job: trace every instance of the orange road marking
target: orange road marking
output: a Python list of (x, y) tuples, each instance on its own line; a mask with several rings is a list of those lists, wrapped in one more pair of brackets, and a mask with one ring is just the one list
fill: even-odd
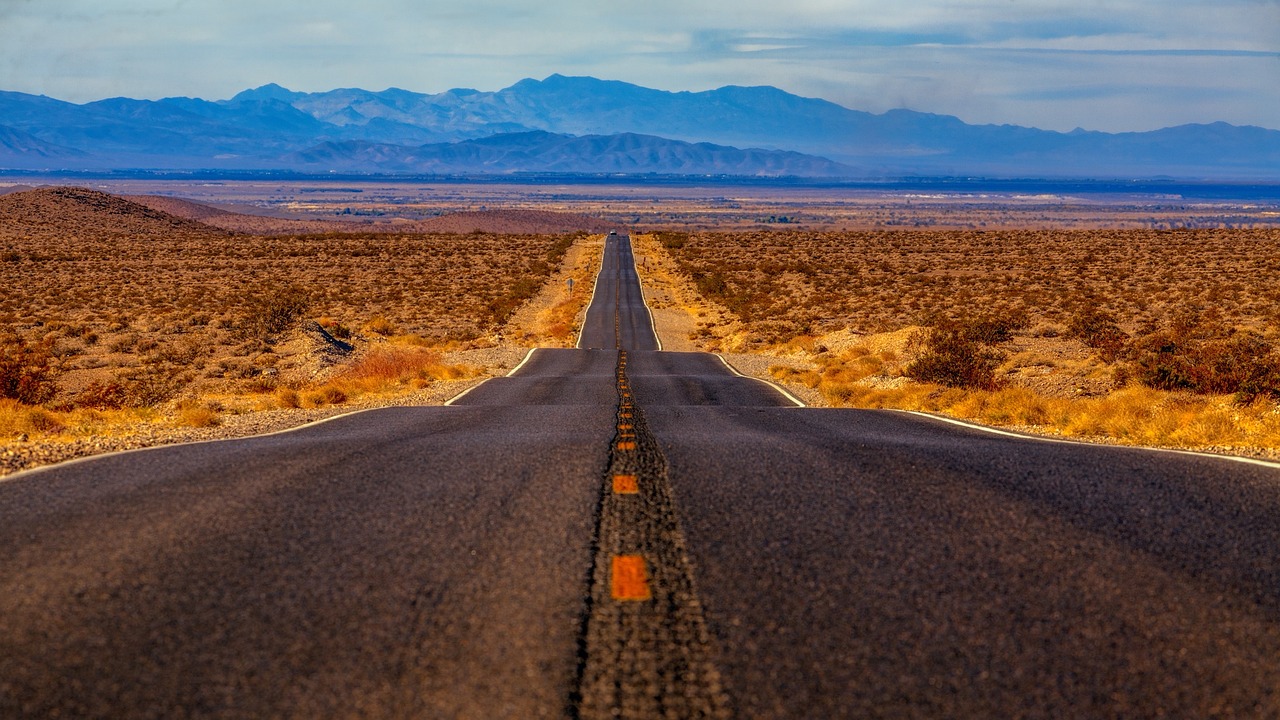
[(648, 600), (652, 597), (647, 574), (645, 560), (641, 555), (618, 555), (613, 557), (611, 571), (611, 594), (614, 600), (631, 601), (639, 601)]
[(619, 430), (631, 430), (634, 428), (633, 424), (625, 424), (621, 423), (617, 425)]
[(637, 444), (633, 441), (619, 441), (616, 446), (618, 450), (634, 450)]
[(637, 494), (639, 491), (637, 475), (623, 475), (613, 475), (613, 492), (616, 494)]

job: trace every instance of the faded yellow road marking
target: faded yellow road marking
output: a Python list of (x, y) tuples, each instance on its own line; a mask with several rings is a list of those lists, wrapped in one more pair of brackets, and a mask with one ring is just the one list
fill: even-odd
[(637, 475), (626, 474), (613, 475), (613, 492), (616, 494), (637, 494), (639, 491)]
[(614, 600), (631, 601), (638, 601), (649, 600), (651, 596), (645, 561), (641, 555), (617, 555), (612, 558), (611, 587), (611, 594)]
[(619, 441), (616, 446), (618, 450), (634, 450), (637, 444), (633, 441)]

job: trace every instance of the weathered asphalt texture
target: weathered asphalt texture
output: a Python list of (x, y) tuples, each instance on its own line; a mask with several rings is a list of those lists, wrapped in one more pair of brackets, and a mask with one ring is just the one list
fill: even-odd
[[(128, 454), (0, 482), (0, 717), (256, 718), (261, 717), (564, 717), (578, 671), (578, 651), (600, 476), (613, 428), (613, 354), (597, 353), (602, 403), (522, 406), (491, 405), (368, 412), (285, 435)], [(580, 373), (579, 385), (596, 379)]]
[[(712, 355), (657, 352), (624, 237), (611, 238), (579, 350), (539, 351), (512, 377), (487, 382), (449, 407), (375, 410), (282, 435), (135, 453), (62, 466), (0, 482), (0, 717), (965, 717), (1280, 717), (1280, 470), (1150, 451), (1014, 440), (901, 413), (796, 408), (765, 384), (734, 376)], [(609, 558), (619, 554), (646, 558), (650, 598), (620, 601), (612, 597)], [(614, 493), (614, 474), (637, 475), (636, 495)]]

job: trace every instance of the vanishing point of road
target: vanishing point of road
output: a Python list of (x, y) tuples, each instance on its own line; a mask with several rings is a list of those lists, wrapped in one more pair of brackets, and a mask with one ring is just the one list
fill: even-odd
[(1024, 439), (899, 412), (803, 408), (764, 382), (740, 377), (715, 355), (660, 351), (625, 235), (610, 237), (578, 349), (536, 350), (509, 376), (488, 381), (444, 407), (374, 409), (276, 435), (124, 453), (22, 473), (0, 483), (0, 718), (792, 718), (1280, 718), (1280, 468), (1204, 456)]

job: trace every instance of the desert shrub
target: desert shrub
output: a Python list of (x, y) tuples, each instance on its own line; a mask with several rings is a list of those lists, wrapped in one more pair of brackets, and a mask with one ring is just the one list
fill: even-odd
[(314, 407), (319, 407), (331, 404), (340, 404), (345, 403), (348, 399), (347, 394), (340, 388), (335, 385), (331, 384), (322, 387), (316, 390), (305, 394), (302, 399), (305, 406)]
[(904, 370), (904, 374), (916, 380), (960, 388), (995, 389), (998, 385), (994, 372), (1006, 356), (991, 346), (1011, 339), (1014, 331), (1026, 325), (1025, 317), (1017, 313), (993, 313), (960, 319), (934, 318), (931, 326), (915, 334), (910, 342), (917, 356)]
[(245, 337), (264, 339), (279, 334), (287, 329), (306, 312), (311, 303), (306, 292), (298, 288), (291, 288), (282, 292), (258, 296), (252, 299), (248, 304), (244, 315), (236, 326)]
[(284, 408), (296, 408), (300, 407), (300, 398), (297, 392), (290, 388), (285, 387), (277, 389), (276, 394), (276, 400), (279, 405)]
[(51, 342), (28, 343), (21, 336), (12, 333), (0, 334), (0, 398), (7, 398), (31, 405), (37, 405), (51, 400), (57, 391), (56, 378), (58, 373), (53, 364), (54, 356)]
[(26, 421), (29, 428), (35, 432), (47, 434), (56, 434), (66, 429), (65, 425), (58, 416), (42, 408), (29, 408), (26, 412)]
[(980, 315), (969, 316), (955, 323), (956, 330), (967, 340), (978, 343), (995, 344), (1006, 342), (1012, 339), (1016, 331), (1023, 329), (1029, 324), (1026, 314), (1019, 310), (1003, 310)]
[(219, 414), (216, 408), (193, 401), (185, 401), (178, 404), (177, 423), (182, 426), (199, 428), (212, 427), (218, 425), (220, 421)]
[(396, 348), (394, 349), (376, 350), (367, 354), (342, 373), (343, 379), (360, 380), (394, 380), (420, 373), (426, 373), (440, 366), (440, 356), (429, 350), (418, 348)]
[(378, 315), (369, 321), (365, 327), (369, 332), (386, 337), (397, 333), (397, 329), (395, 325), (383, 315)]
[(1130, 351), (1131, 367), (1128, 374), (1146, 386), (1162, 390), (1185, 390), (1198, 393), (1235, 394), (1243, 401), (1261, 396), (1280, 397), (1280, 357), (1270, 343), (1256, 333), (1238, 332), (1225, 337), (1198, 337), (1197, 327), (1175, 324), (1170, 327), (1135, 339)]
[(520, 305), (535, 296), (541, 288), (545, 279), (545, 273), (538, 276), (528, 276), (520, 278), (511, 285), (504, 294), (492, 299), (487, 306), (492, 324), (496, 326), (505, 323)]
[(167, 401), (178, 395), (193, 378), (190, 374), (173, 367), (158, 366), (144, 368), (119, 377), (116, 381), (122, 386), (124, 393), (123, 407), (151, 407)]
[(979, 344), (965, 339), (959, 334), (940, 328), (933, 328), (924, 332), (919, 340), (923, 348), (919, 356), (905, 368), (904, 374), (914, 379), (925, 382), (933, 382), (951, 387), (989, 389), (996, 388), (995, 370), (1003, 358), (1002, 354)]
[(332, 336), (336, 338), (345, 340), (351, 338), (353, 334), (352, 330), (342, 324), (337, 320), (328, 316), (320, 318), (317, 322), (322, 328)]
[(558, 266), (562, 261), (567, 252), (574, 242), (581, 238), (582, 234), (574, 234), (564, 235), (555, 240), (548, 249), (545, 255), (546, 261), (549, 266)]
[(726, 280), (725, 275), (722, 271), (717, 270), (708, 274), (700, 273), (694, 276), (694, 282), (699, 292), (705, 296), (714, 299), (724, 299), (728, 293), (729, 288)]
[(660, 232), (655, 235), (657, 239), (667, 250), (676, 250), (681, 249), (689, 242), (689, 236), (687, 233), (671, 232)]
[(71, 403), (75, 406), (96, 409), (116, 409), (125, 407), (129, 400), (129, 393), (125, 385), (117, 381), (110, 381), (106, 382), (94, 381), (74, 397)]
[(1129, 336), (1120, 329), (1113, 314), (1100, 308), (1089, 306), (1077, 310), (1069, 320), (1067, 331), (1070, 336), (1080, 340), (1086, 345), (1099, 351), (1099, 355), (1107, 362), (1113, 362), (1118, 358), (1124, 348)]

